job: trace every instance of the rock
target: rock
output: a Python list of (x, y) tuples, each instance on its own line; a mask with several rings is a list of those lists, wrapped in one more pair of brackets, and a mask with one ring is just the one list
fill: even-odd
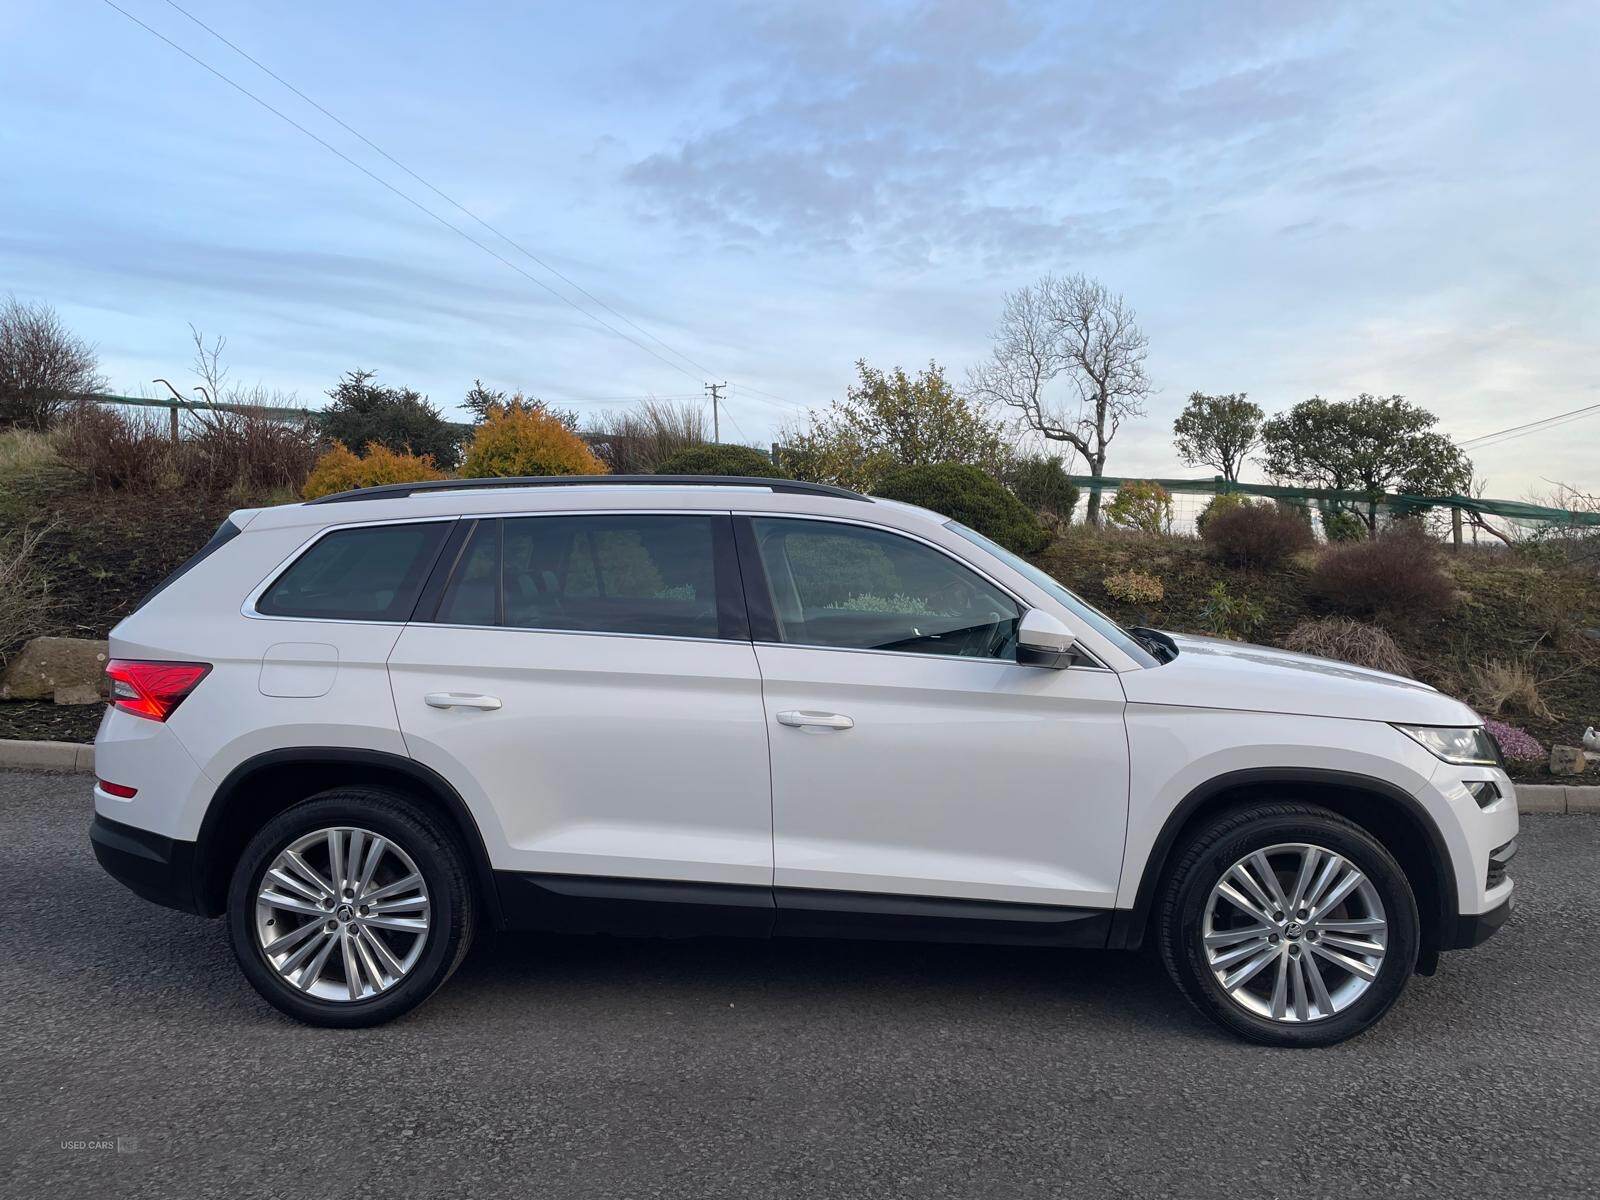
[(1587, 759), (1583, 750), (1577, 747), (1554, 745), (1550, 753), (1549, 768), (1552, 775), (1579, 775), (1587, 768)]
[(57, 637), (37, 637), (26, 643), (0, 674), (0, 700), (41, 700), (54, 698), (60, 688), (69, 698), (59, 703), (87, 703), (93, 701), (72, 698), (90, 692), (97, 698), (105, 693), (104, 669), (108, 658), (108, 644), (105, 640)]
[(86, 684), (73, 684), (69, 685), (58, 685), (55, 689), (52, 702), (57, 705), (87, 705), (99, 703), (103, 700), (99, 687)]

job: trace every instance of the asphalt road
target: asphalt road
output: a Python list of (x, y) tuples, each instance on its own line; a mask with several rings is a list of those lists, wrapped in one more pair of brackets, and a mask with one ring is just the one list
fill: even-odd
[(1331, 1196), (1580, 1196), (1600, 1191), (1600, 818), (1525, 817), (1516, 917), (1480, 951), (1447, 955), (1439, 976), (1418, 980), (1376, 1031), (1331, 1051), (1283, 1052), (1244, 1046), (1188, 1010), (1152, 958), (1125, 954), (855, 943), (647, 942), (509, 937), (481, 946), (439, 996), (386, 1029), (335, 1033), (296, 1026), (257, 999), (237, 972), (219, 926), (145, 904), (101, 873), (86, 843), (86, 778), (0, 774), (0, 1136), (7, 1152), (5, 1196), (684, 1197)]

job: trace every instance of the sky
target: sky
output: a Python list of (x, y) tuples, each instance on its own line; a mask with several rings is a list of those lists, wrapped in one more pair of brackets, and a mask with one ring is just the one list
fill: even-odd
[[(1384, 4), (635, 3), (181, 2), (188, 11), (382, 150), (382, 155), (163, 0), (115, 0), (123, 9), (303, 127), (296, 129), (102, 0), (0, 0), (0, 293), (48, 303), (97, 348), (114, 391), (153, 395), (152, 378), (187, 371), (191, 326), (226, 339), (231, 376), (316, 406), (341, 373), (359, 366), (452, 408), (475, 378), (598, 414), (642, 396), (701, 398), (704, 381), (728, 379), (725, 437), (758, 444), (845, 391), (856, 359), (913, 369), (935, 359), (958, 382), (985, 357), (1006, 292), (1047, 274), (1085, 273), (1122, 295), (1140, 316), (1155, 395), (1111, 446), (1110, 474), (1204, 475), (1174, 458), (1170, 424), (1190, 392), (1245, 392), (1272, 413), (1313, 395), (1405, 394), (1461, 440), (1600, 402), (1600, 7), (1589, 2)], [(1488, 447), (1473, 457), (1491, 495), (1519, 499), (1561, 480), (1600, 492), (1600, 415)]]

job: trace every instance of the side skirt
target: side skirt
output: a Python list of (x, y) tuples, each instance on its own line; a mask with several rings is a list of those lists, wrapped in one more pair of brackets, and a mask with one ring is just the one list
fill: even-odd
[(652, 937), (698, 937), (702, 936), (839, 938), (1095, 948), (1106, 947), (1114, 913), (1110, 910), (966, 899), (625, 878), (497, 871), (495, 881), (507, 929)]

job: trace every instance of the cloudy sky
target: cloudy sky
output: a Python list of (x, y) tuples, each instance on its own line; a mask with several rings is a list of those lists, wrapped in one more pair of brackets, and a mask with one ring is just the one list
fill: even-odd
[[(982, 358), (1005, 292), (1049, 272), (1086, 272), (1126, 295), (1150, 337), (1151, 411), (1112, 447), (1112, 472), (1185, 474), (1170, 452), (1170, 421), (1190, 391), (1246, 391), (1271, 412), (1307, 397), (1399, 392), (1434, 411), (1459, 439), (1600, 402), (1600, 9), (1592, 3), (1073, 5), (1060, 3), (534, 4), (343, 0), (338, 4), (183, 0), (183, 7), (523, 249), (513, 248), (162, 0), (116, 3), (370, 171), (365, 174), (99, 0), (5, 0), (0, 5), (0, 291), (49, 302), (99, 349), (114, 388), (135, 394), (187, 363), (188, 322), (226, 338), (233, 375), (316, 402), (342, 371), (361, 365), (451, 406), (475, 377), (599, 412), (625, 397), (697, 395), (705, 378), (730, 379), (732, 436), (762, 443), (797, 413), (841, 394), (859, 356), (883, 366), (939, 360), (956, 379)], [(1492, 495), (1521, 497), (1553, 477), (1600, 489), (1600, 415), (1479, 452)], [(623, 340), (540, 287), (542, 282), (634, 340)], [(498, 257), (443, 227), (416, 204), (453, 223)]]

